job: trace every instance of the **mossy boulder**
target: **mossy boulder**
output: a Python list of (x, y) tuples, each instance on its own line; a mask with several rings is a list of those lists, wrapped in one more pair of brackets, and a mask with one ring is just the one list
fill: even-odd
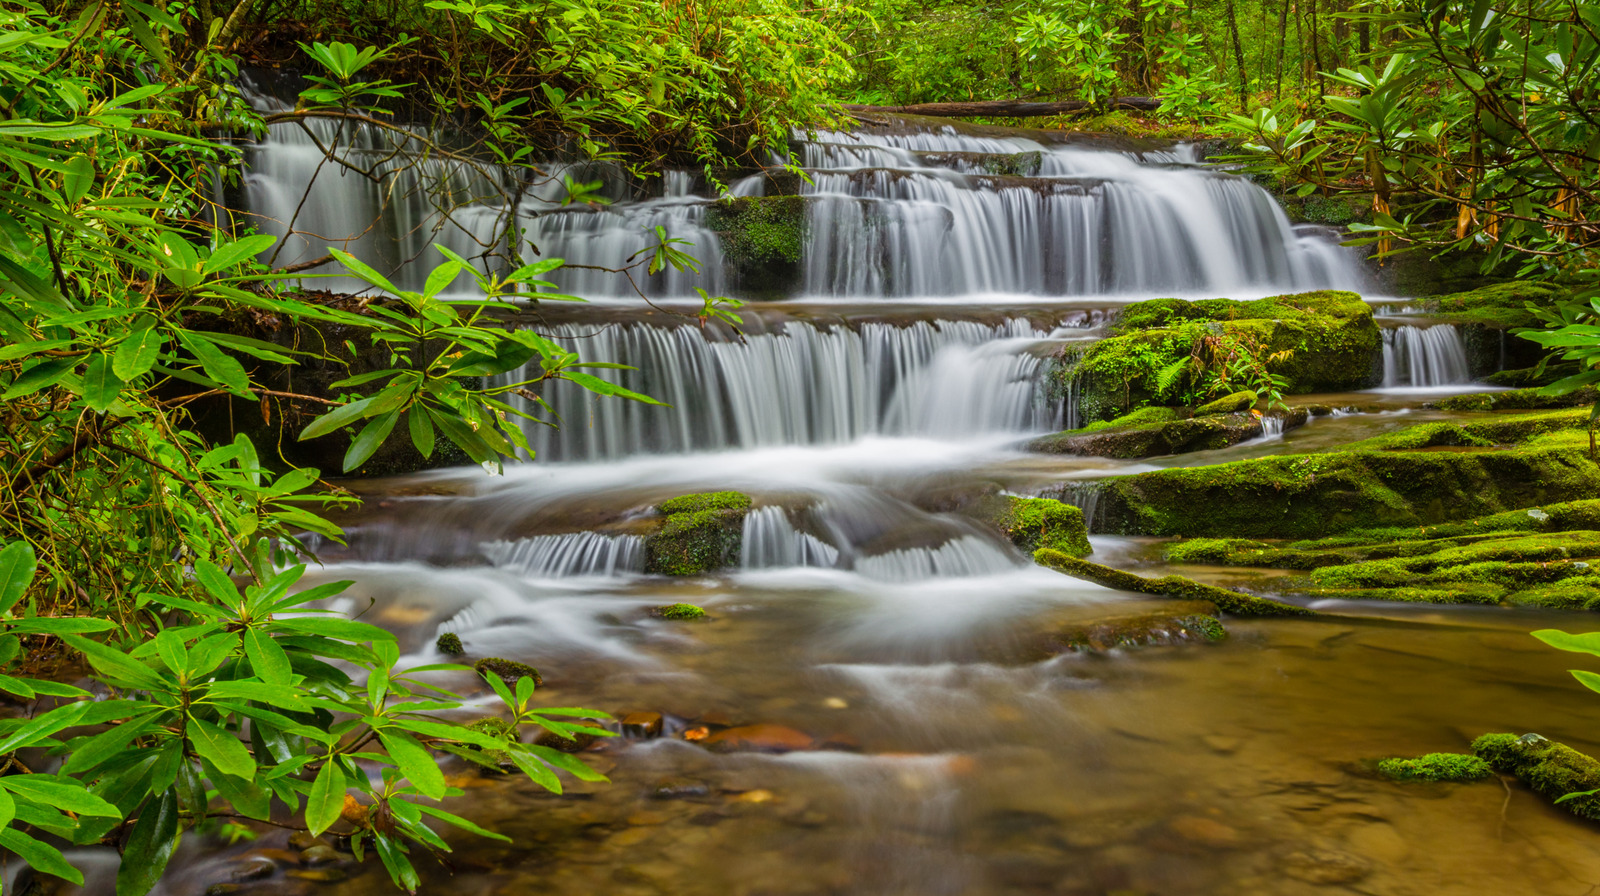
[(676, 603), (670, 605), (655, 607), (650, 611), (653, 616), (671, 621), (690, 621), (706, 618), (707, 614), (705, 610), (698, 606), (686, 603)]
[(1079, 652), (1096, 652), (1137, 647), (1166, 646), (1187, 643), (1210, 643), (1225, 639), (1227, 634), (1214, 605), (1204, 601), (1193, 601), (1153, 610), (1063, 624), (1041, 637), (1039, 644), (1044, 653)]
[(1225, 448), (1261, 436), (1264, 430), (1260, 419), (1248, 413), (1227, 414), (1120, 427), (1114, 426), (1103, 427), (1087, 432), (1065, 432), (1032, 440), (1026, 446), (1028, 450), (1046, 453), (1132, 459)]
[(752, 502), (748, 496), (738, 492), (726, 491), (679, 496), (664, 502), (656, 508), (663, 516), (660, 527), (646, 537), (646, 572), (677, 576), (701, 575), (736, 563), (742, 546), (743, 524)]
[(543, 685), (543, 680), (537, 669), (526, 664), (498, 657), (487, 657), (477, 661), (473, 667), (476, 672), (487, 680), (490, 674), (496, 675), (509, 686), (513, 686), (524, 677), (530, 678), (536, 687)]
[(460, 656), (466, 652), (459, 636), (454, 633), (443, 633), (436, 639), (436, 648), (439, 653), (450, 656)]
[(1411, 782), (1472, 782), (1490, 777), (1494, 772), (1485, 760), (1477, 756), (1454, 753), (1431, 753), (1414, 759), (1392, 758), (1380, 761), (1377, 767), (1380, 774), (1393, 780)]
[[(1600, 789), (1600, 761), (1537, 734), (1526, 734), (1520, 737), (1510, 734), (1487, 734), (1474, 741), (1471, 751), (1496, 771), (1514, 776), (1540, 794), (1554, 800), (1573, 794)], [(1559, 803), (1562, 808), (1585, 819), (1600, 820), (1600, 796), (1582, 796)]]
[(1209, 602), (1224, 612), (1241, 616), (1316, 616), (1313, 610), (1203, 584), (1180, 576), (1167, 576), (1157, 579), (1151, 579), (1047, 549), (1040, 549), (1034, 553), (1035, 562), (1066, 575), (1122, 591), (1165, 596), (1187, 600)]
[(1210, 466), (1168, 469), (1106, 479), (1098, 494), (1094, 530), (1108, 534), (1258, 538), (1314, 538), (1354, 529), (1421, 526), (1600, 495), (1600, 468), (1579, 447), (1534, 448), (1499, 451), (1345, 451), (1337, 453), (1260, 458)]
[(1542, 390), (1536, 388), (1516, 389), (1508, 391), (1453, 396), (1437, 401), (1434, 406), (1444, 410), (1467, 411), (1550, 409), (1588, 407), (1600, 400), (1600, 394), (1592, 387), (1587, 387), (1561, 396), (1550, 396), (1542, 394)]
[(760, 299), (779, 299), (788, 297), (798, 290), (801, 282), (801, 262), (807, 234), (805, 200), (803, 196), (762, 196), (724, 199), (708, 208), (705, 225), (717, 234), (728, 269), (730, 285), (741, 294)]
[(1161, 299), (1133, 304), (1124, 309), (1111, 335), (1069, 357), (1064, 355), (1057, 375), (1076, 384), (1075, 390), (1057, 386), (1058, 391), (1076, 396), (1081, 419), (1107, 421), (1185, 387), (1187, 373), (1164, 391), (1158, 379), (1161, 371), (1203, 349), (1205, 342), (1228, 338), (1252, 346), (1269, 369), (1287, 379), (1289, 393), (1359, 389), (1375, 382), (1379, 375), (1381, 337), (1368, 306), (1353, 292), (1322, 291), (1242, 302), (1225, 299), (1195, 301)]
[(1247, 411), (1254, 407), (1258, 399), (1257, 393), (1246, 390), (1233, 393), (1203, 404), (1194, 409), (1194, 417), (1204, 417), (1216, 415), (1231, 415)]
[(1018, 547), (1030, 553), (1041, 548), (1047, 548), (1077, 557), (1087, 556), (1092, 552), (1082, 511), (1076, 507), (1050, 498), (1031, 498), (1009, 495), (987, 497), (978, 507), (974, 515), (996, 528)]

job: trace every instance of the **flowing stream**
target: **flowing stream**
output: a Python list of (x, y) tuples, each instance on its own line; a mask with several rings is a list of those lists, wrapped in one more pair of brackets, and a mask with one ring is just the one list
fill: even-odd
[[(311, 578), (354, 580), (343, 605), (398, 633), (409, 662), (437, 662), (436, 636), (456, 632), (472, 656), (504, 656), (540, 667), (546, 704), (662, 714), (661, 737), (633, 730), (582, 755), (613, 778), (557, 796), (451, 764), (451, 779), (469, 791), (451, 808), (515, 839), (514, 846), (452, 835), (454, 875), (424, 858), (424, 893), (845, 894), (1587, 893), (1600, 882), (1591, 831), (1538, 799), (1494, 785), (1401, 787), (1375, 777), (1369, 759), (1461, 748), (1484, 730), (1537, 730), (1585, 749), (1588, 699), (1562, 679), (1565, 662), (1524, 635), (1552, 618), (1524, 611), (1398, 606), (1341, 609), (1336, 621), (1232, 621), (1224, 644), (1043, 658), (1030, 639), (1053, 625), (1138, 611), (1153, 602), (1055, 574), (955, 508), (993, 491), (1087, 497), (1102, 476), (1343, 441), (1428, 417), (1383, 392), (1335, 400), (1372, 407), (1218, 452), (1137, 462), (1026, 454), (1017, 445), (1068, 421), (1042, 384), (1052, 348), (1089, 338), (1120, 301), (1164, 295), (1245, 297), (1366, 285), (1360, 264), (1316, 230), (1292, 227), (1268, 194), (1248, 181), (1201, 166), (1195, 150), (1058, 142), (1039, 134), (905, 127), (797, 140), (792, 158), (805, 168), (803, 248), (784, 301), (750, 308), (741, 334), (648, 308), (614, 275), (581, 270), (558, 276), (562, 288), (596, 301), (541, 325), (587, 357), (635, 367), (603, 373), (671, 405), (659, 408), (553, 388), (561, 428), (530, 427), (536, 458), (496, 476), (462, 468), (358, 486), (374, 499)], [(467, 248), (513, 214), (543, 255), (605, 266), (645, 246), (647, 226), (693, 241), (706, 274), (665, 273), (640, 283), (669, 310), (696, 288), (739, 294), (701, 179), (681, 172), (651, 192), (611, 183), (611, 207), (572, 209), (539, 192), (511, 211), (469, 197), (496, 177), (438, 163), (387, 194), (345, 171), (316, 171), (320, 154), (306, 133), (283, 128), (251, 152), (250, 209), (281, 228), (362, 235), (351, 250), (420, 284), (428, 241)], [(753, 496), (735, 568), (688, 581), (645, 574), (639, 523), (654, 503), (679, 494), (727, 488)], [(377, 894), (388, 886), (374, 863), (313, 874), (262, 843), (193, 850), (168, 892), (199, 893), (256, 853), (286, 868), (248, 891)], [(1471, 387), (1457, 332), (1409, 325), (1385, 331), (1385, 387)], [(1096, 561), (1158, 573), (1160, 552), (1142, 540), (1095, 538)], [(751, 735), (772, 751), (714, 752), (682, 736), (700, 726), (764, 726)], [(649, 608), (682, 601), (706, 607), (709, 621), (658, 620)], [(765, 196), (771, 172), (729, 185), (735, 196)], [(383, 137), (355, 129), (364, 152), (381, 153)], [(303, 239), (278, 264), (321, 254)]]

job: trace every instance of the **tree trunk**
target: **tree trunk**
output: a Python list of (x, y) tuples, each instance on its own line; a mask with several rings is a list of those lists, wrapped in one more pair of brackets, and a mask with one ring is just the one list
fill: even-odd
[(1238, 92), (1241, 109), (1248, 106), (1248, 87), (1247, 74), (1235, 7), (1234, 0), (1226, 0), (1225, 6), (1238, 73)]
[[(950, 117), (990, 116), (995, 117), (1035, 117), (1085, 111), (1093, 108), (1090, 103), (1080, 100), (1049, 102), (1032, 102), (1017, 100), (996, 100), (992, 101), (950, 102), (924, 103), (898, 106), (844, 105), (840, 108), (848, 112), (865, 113), (892, 113)], [(1138, 111), (1155, 111), (1161, 104), (1160, 98), (1129, 96), (1112, 98), (1110, 107)]]

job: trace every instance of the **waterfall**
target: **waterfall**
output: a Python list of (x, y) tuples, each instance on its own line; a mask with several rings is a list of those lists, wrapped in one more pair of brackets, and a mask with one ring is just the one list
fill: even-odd
[(482, 545), (482, 552), (494, 566), (513, 570), (534, 578), (563, 578), (593, 575), (609, 576), (630, 572), (642, 572), (644, 568), (644, 538), (633, 535), (608, 535), (592, 532), (578, 532), (555, 535), (545, 535), (511, 541), (496, 541)]
[(966, 577), (1005, 572), (1015, 569), (1020, 565), (1018, 559), (997, 544), (974, 536), (951, 539), (938, 547), (912, 547), (871, 556), (857, 557), (854, 565), (857, 572), (869, 578), (890, 582), (909, 582), (932, 578)]
[[(1247, 296), (1319, 288), (1361, 288), (1358, 260), (1314, 228), (1296, 230), (1266, 191), (1247, 180), (1200, 164), (1191, 147), (1133, 152), (1038, 142), (1030, 138), (974, 136), (943, 130), (827, 132), (797, 141), (797, 158), (811, 178), (798, 184), (806, 205), (798, 272), (784, 288), (794, 295), (836, 300), (1001, 295), (1054, 296), (1196, 294)], [(559, 290), (588, 298), (633, 300), (638, 289), (655, 298), (694, 299), (696, 287), (722, 295), (732, 282), (721, 236), (707, 221), (714, 201), (691, 171), (667, 171), (656, 184), (607, 163), (542, 161), (537, 168), (504, 168), (426, 150), (422, 139), (449, 146), (451, 135), (338, 120), (272, 124), (264, 140), (247, 147), (244, 198), (253, 224), (285, 239), (273, 262), (282, 265), (319, 258), (329, 245), (344, 247), (406, 288), (419, 288), (440, 256), (429, 247), (438, 242), (490, 269), (503, 269), (510, 254), (507, 234), (516, 229), (521, 258), (563, 258), (571, 265), (549, 277)], [(611, 272), (656, 244), (658, 227), (699, 260), (703, 271)], [(602, 182), (603, 204), (565, 204), (565, 180)], [(760, 197), (773, 191), (765, 174), (729, 183), (726, 195)], [(270, 111), (285, 105), (246, 87), (256, 104)], [(363, 289), (357, 280), (342, 278), (318, 283), (334, 289)], [(465, 295), (466, 275), (453, 288)]]
[(747, 569), (762, 569), (800, 567), (834, 568), (839, 559), (839, 550), (809, 534), (796, 530), (789, 521), (786, 511), (777, 506), (755, 508), (746, 516), (743, 529), (740, 566)]
[(551, 334), (589, 358), (627, 361), (635, 370), (595, 370), (595, 374), (666, 403), (670, 408), (612, 399), (594, 400), (588, 393), (562, 381), (546, 385), (545, 398), (565, 416), (559, 430), (530, 423), (526, 432), (537, 457), (554, 460), (589, 460), (647, 454), (799, 444), (837, 444), (868, 435), (970, 437), (998, 433), (1028, 433), (1057, 427), (1059, 408), (1051, 407), (1037, 381), (1047, 365), (1024, 349), (1048, 335), (1021, 318), (994, 325), (965, 321), (921, 321), (903, 327), (880, 323), (825, 328), (804, 321), (786, 320), (775, 332), (750, 335), (739, 341), (715, 339), (697, 329), (633, 323), (604, 327), (560, 326)]
[(1455, 325), (1441, 324), (1425, 327), (1407, 325), (1383, 329), (1383, 384), (1385, 388), (1408, 387), (1419, 388), (1466, 384), (1472, 382), (1464, 346)]

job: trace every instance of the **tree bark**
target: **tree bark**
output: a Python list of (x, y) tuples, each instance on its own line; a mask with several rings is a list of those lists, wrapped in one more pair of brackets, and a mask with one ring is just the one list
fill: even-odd
[[(1016, 100), (924, 103), (898, 106), (842, 105), (842, 109), (848, 112), (865, 113), (892, 113), (950, 117), (992, 116), (997, 117), (1037, 117), (1084, 111), (1093, 107), (1090, 103), (1080, 100), (1049, 102), (1032, 102)], [(1109, 104), (1113, 108), (1141, 111), (1154, 111), (1160, 107), (1161, 99), (1153, 97), (1126, 96), (1113, 98)]]

